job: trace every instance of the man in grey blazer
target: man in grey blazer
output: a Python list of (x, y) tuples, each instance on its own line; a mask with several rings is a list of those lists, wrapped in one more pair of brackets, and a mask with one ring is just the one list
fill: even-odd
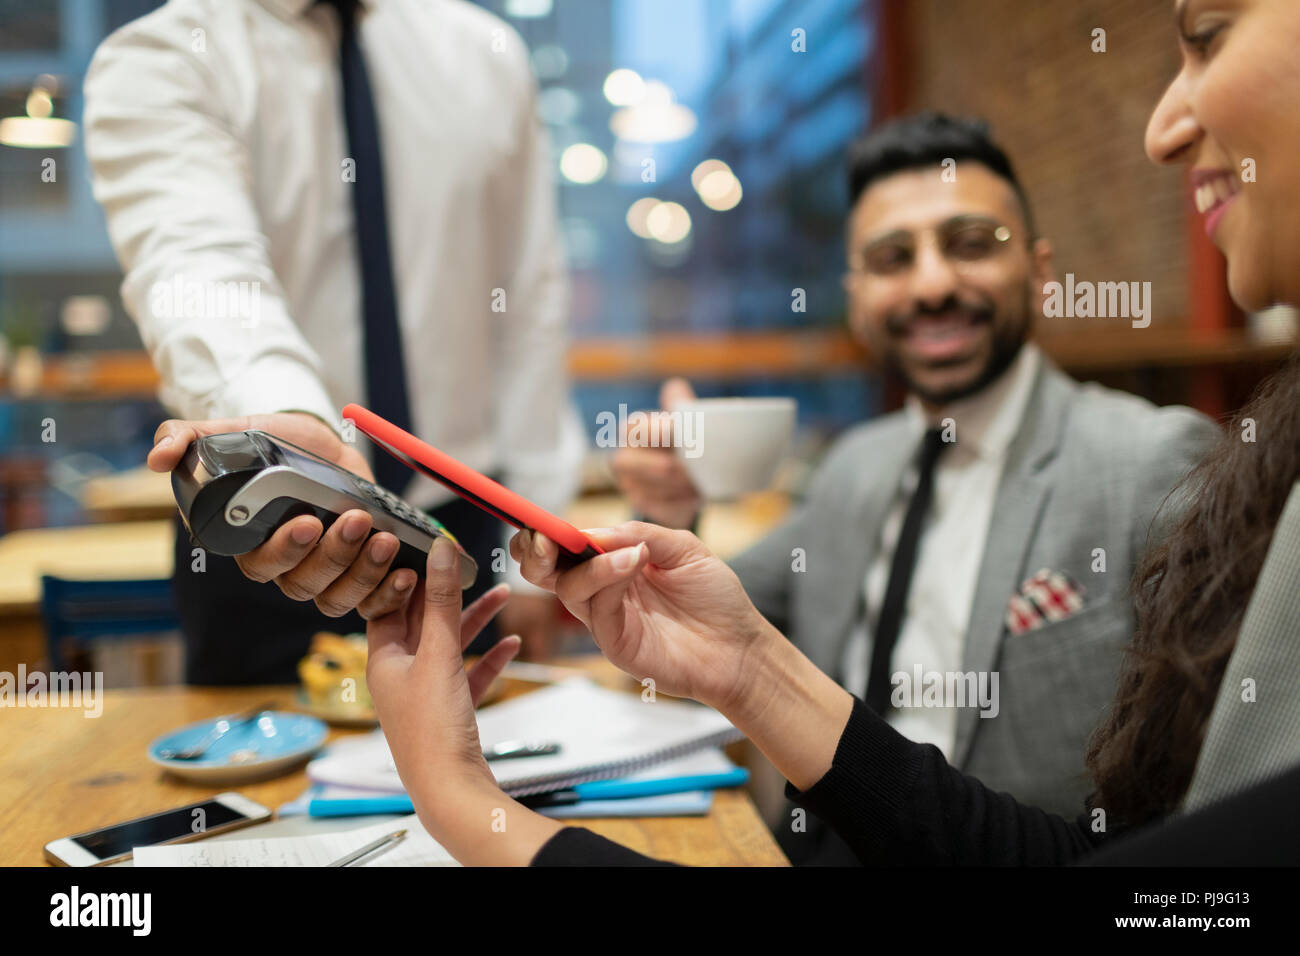
[[(838, 439), (812, 478), (801, 503), (779, 527), (731, 563), (757, 607), (820, 667), (881, 711), (906, 736), (938, 746), (953, 765), (1026, 803), (1064, 814), (1078, 814), (1090, 789), (1084, 763), (1087, 739), (1114, 693), (1121, 653), (1134, 628), (1128, 583), (1158, 511), (1163, 523), (1179, 505), (1165, 498), (1218, 435), (1212, 422), (1187, 408), (1160, 408), (1126, 393), (1075, 382), (1054, 366), (1029, 338), (1054, 277), (1050, 242), (1036, 234), (1029, 204), (1006, 157), (979, 123), (927, 114), (891, 123), (862, 140), (851, 153), (847, 288), (851, 329), (907, 388), (906, 408), (857, 426)], [(701, 503), (677, 459), (661, 448), (620, 448), (613, 471), (635, 508), (652, 521), (689, 527)], [(794, 862), (836, 862), (832, 836), (796, 817), (777, 833)], [(679, 379), (665, 386), (665, 408), (690, 394)]]

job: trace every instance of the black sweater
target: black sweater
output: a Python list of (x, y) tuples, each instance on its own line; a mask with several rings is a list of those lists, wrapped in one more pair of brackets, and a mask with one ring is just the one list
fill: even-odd
[[(828, 822), (867, 865), (1052, 865), (1079, 861), (1101, 865), (1216, 865), (1221, 866), (1298, 865), (1300, 857), (1300, 766), (1197, 812), (1121, 836), (1119, 831), (1095, 832), (1088, 812), (1071, 821), (1021, 804), (948, 766), (937, 748), (908, 741), (857, 699), (839, 742), (831, 769), (809, 791), (801, 793), (787, 784), (787, 796)], [(671, 866), (644, 856), (584, 829), (566, 828), (546, 843), (534, 858), (532, 865)]]
[[(850, 846), (862, 862), (869, 865), (1037, 865), (1069, 863), (1105, 841), (1107, 832), (1094, 832), (1088, 813), (1072, 821), (1017, 803), (1009, 794), (997, 793), (951, 767), (936, 747), (908, 741), (855, 697), (852, 712), (839, 741), (831, 769), (806, 793), (787, 785), (787, 796), (827, 822)], [(580, 828), (567, 828), (548, 841), (534, 858), (533, 865), (651, 865), (660, 863)]]

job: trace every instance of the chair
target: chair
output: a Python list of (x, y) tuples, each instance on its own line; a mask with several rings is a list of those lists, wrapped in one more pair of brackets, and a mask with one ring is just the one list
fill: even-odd
[(93, 642), (104, 640), (122, 641), (147, 635), (167, 636), (167, 632), (179, 632), (179, 622), (171, 579), (116, 580), (69, 580), (44, 574), (42, 578), (42, 614), (46, 632), (49, 667), (51, 671), (65, 671), (69, 649), (88, 650)]

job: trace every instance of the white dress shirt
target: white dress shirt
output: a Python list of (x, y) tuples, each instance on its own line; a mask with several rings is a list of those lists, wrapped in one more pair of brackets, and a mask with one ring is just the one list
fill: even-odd
[[(1028, 342), (1004, 374), (978, 394), (946, 406), (933, 424), (950, 417), (955, 424), (956, 444), (942, 453), (935, 467), (932, 501), (921, 538), (900, 632), (891, 659), (891, 675), (905, 670), (910, 676), (919, 663), (923, 673), (961, 671), (969, 620), (993, 508), (1008, 449), (1020, 426), (1041, 358), (1038, 348)], [(918, 477), (914, 465), (906, 473), (882, 528), (880, 546), (867, 572), (864, 584), (867, 620), (874, 629), (883, 602), (897, 540)], [(900, 733), (917, 742), (934, 744), (951, 760), (956, 734), (957, 708), (917, 706), (891, 709), (887, 719)], [(867, 624), (863, 621), (846, 646), (843, 663), (846, 689), (864, 697), (869, 669)], [(915, 396), (908, 396), (904, 410), (916, 445), (931, 425)]]
[[(95, 186), (124, 275), (122, 297), (162, 378), (160, 400), (176, 416), (197, 419), (302, 409), (337, 425), (343, 404), (365, 400), (360, 289), (338, 59), (339, 27), (334, 9), (305, 0), (174, 0), (105, 39), (86, 77), (86, 144)], [(365, 0), (358, 22), (383, 148), (387, 217), (414, 432), (479, 471), (500, 473), (505, 484), (552, 511), (565, 509), (576, 490), (585, 435), (570, 400), (567, 375), (568, 285), (557, 230), (548, 141), (535, 113), (535, 87), (526, 50), (516, 33), (495, 16), (462, 0)], [(212, 291), (243, 282), (254, 310), (197, 297), (188, 308), (166, 305), (166, 289)], [(452, 495), (421, 475), (404, 490), (411, 502), (429, 508)]]

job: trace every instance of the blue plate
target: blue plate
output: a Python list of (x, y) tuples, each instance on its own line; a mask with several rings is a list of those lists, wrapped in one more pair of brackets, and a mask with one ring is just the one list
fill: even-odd
[(148, 756), (153, 763), (180, 777), (213, 785), (233, 784), (276, 775), (305, 760), (323, 745), (328, 735), (327, 724), (314, 717), (290, 712), (266, 711), (255, 720), (234, 727), (214, 742), (201, 757), (191, 760), (164, 759), (159, 753), (164, 750), (180, 750), (200, 744), (212, 732), (220, 717), (191, 724), (158, 737), (148, 745)]

